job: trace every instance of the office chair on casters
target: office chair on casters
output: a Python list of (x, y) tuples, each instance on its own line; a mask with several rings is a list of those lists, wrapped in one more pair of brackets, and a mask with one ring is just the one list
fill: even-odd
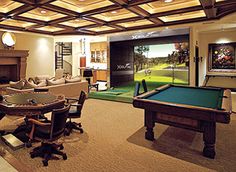
[(61, 151), (64, 148), (62, 144), (51, 143), (57, 140), (63, 135), (64, 135), (67, 117), (68, 117), (68, 113), (70, 108), (70, 104), (65, 107), (60, 109), (54, 109), (52, 112), (51, 119), (50, 123), (41, 122), (35, 119), (28, 119), (28, 122), (32, 124), (32, 126), (31, 130), (29, 134), (30, 139), (34, 138), (35, 139), (41, 141), (41, 146), (34, 148), (32, 152), (30, 152), (30, 154), (31, 158), (38, 157), (42, 157), (43, 159), (42, 161), (44, 166), (48, 166), (48, 160), (55, 154), (61, 155), (65, 161), (67, 159), (67, 155)]
[(76, 101), (76, 103), (75, 104), (71, 104), (71, 107), (68, 114), (69, 121), (66, 124), (66, 126), (65, 135), (69, 136), (73, 129), (78, 130), (81, 132), (79, 133), (83, 133), (83, 131), (81, 123), (72, 122), (71, 119), (74, 118), (79, 118), (81, 117), (81, 113), (83, 106), (84, 103), (86, 99), (86, 93), (83, 91), (81, 91), (79, 99), (67, 98), (66, 97), (67, 103), (70, 103), (72, 101)]

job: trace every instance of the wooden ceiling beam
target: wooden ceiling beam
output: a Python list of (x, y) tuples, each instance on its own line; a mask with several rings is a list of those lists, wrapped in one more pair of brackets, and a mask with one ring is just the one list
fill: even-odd
[(53, 32), (53, 35), (57, 35), (68, 34), (70, 32), (77, 32), (74, 30), (61, 30), (63, 31), (59, 31)]
[(75, 28), (76, 30), (81, 29), (93, 28), (96, 27), (101, 26), (103, 25), (92, 24), (91, 25), (83, 26)]
[(123, 8), (118, 5), (111, 5), (109, 6), (100, 8), (84, 12), (81, 13), (81, 16), (89, 16), (98, 14), (108, 12), (118, 10)]
[(212, 18), (216, 18), (217, 12), (217, 8), (214, 7), (214, 6), (216, 2), (215, 0), (199, 0), (202, 6), (207, 17), (207, 18), (211, 19)]
[(37, 0), (37, 4), (41, 4), (42, 5), (51, 3), (57, 0)]
[(36, 25), (31, 26), (24, 28), (27, 30), (33, 30), (37, 28), (43, 27), (46, 26), (42, 24), (38, 24)]
[(35, 5), (35, 1), (33, 0), (13, 0), (16, 2), (22, 3), (30, 5)]
[(48, 25), (52, 26), (65, 29), (68, 30), (74, 30), (76, 28), (69, 26), (58, 24), (50, 24)]
[(56, 24), (68, 21), (72, 20), (77, 18), (78, 17), (71, 16), (67, 16), (65, 17), (53, 20), (48, 22), (50, 24)]
[(108, 0), (116, 4), (123, 6), (124, 5), (128, 5), (128, 0)]
[(229, 14), (236, 12), (236, 3), (235, 5), (227, 6), (223, 6), (219, 8), (218, 7), (218, 11), (217, 18), (221, 18)]
[(165, 23), (163, 21), (158, 18), (153, 18), (151, 17), (147, 19), (157, 25), (163, 25)]
[(232, 6), (230, 5), (235, 5), (236, 3), (236, 1), (234, 0), (226, 0), (228, 1), (224, 1), (216, 2), (215, 5), (216, 8), (229, 5)]
[(15, 30), (20, 31), (25, 31), (25, 28), (14, 26), (12, 26), (0, 24), (0, 28), (3, 29)]
[(41, 8), (45, 8), (44, 9), (60, 13), (71, 16), (76, 16), (77, 17), (81, 14), (78, 13), (64, 8), (50, 4), (46, 4), (42, 6), (41, 7)]
[(78, 32), (86, 33), (87, 34), (96, 35), (96, 32), (90, 31), (91, 30), (81, 29), (77, 29)]
[(142, 18), (136, 16), (136, 17), (129, 18), (125, 19), (121, 19), (109, 22), (106, 23), (110, 24), (113, 24), (122, 23), (136, 21), (142, 19)]
[(127, 10), (128, 10), (133, 13), (134, 13), (143, 18), (151, 16), (150, 15), (150, 13), (149, 13), (145, 10), (137, 6), (130, 6), (132, 7), (128, 7)]
[(53, 33), (54, 36), (59, 35), (97, 35), (94, 33), (86, 32), (88, 33), (78, 31), (68, 32), (64, 32), (58, 31)]
[(26, 5), (22, 5), (24, 6), (21, 6), (7, 13), (6, 12), (6, 16), (11, 16), (20, 15), (21, 14), (29, 11), (36, 8), (37, 7)]
[(153, 2), (157, 1), (159, 0), (129, 0), (128, 5), (129, 6), (133, 6), (140, 5)]
[(151, 13), (150, 17), (159, 17), (171, 15), (183, 13), (192, 12), (200, 10), (202, 10), (202, 6), (200, 5), (192, 7), (191, 7), (180, 9), (174, 10), (163, 12), (152, 14)]
[(46, 22), (39, 20), (28, 18), (20, 16), (15, 16), (12, 18), (18, 20), (22, 21), (34, 23), (39, 24), (45, 25), (47, 22)]
[(119, 30), (126, 30), (126, 28), (118, 25), (112, 24), (108, 24), (106, 25), (114, 28), (115, 28)]
[(82, 17), (82, 19), (84, 19), (98, 24), (102, 25), (106, 24), (106, 21), (105, 21), (92, 17), (84, 16), (86, 17)]

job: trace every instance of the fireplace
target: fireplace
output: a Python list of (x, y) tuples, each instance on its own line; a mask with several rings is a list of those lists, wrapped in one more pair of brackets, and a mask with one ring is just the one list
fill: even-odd
[(28, 55), (28, 51), (24, 50), (0, 50), (0, 84), (6, 84), (10, 82), (8, 81), (16, 81), (22, 79), (26, 77), (26, 65), (27, 67), (26, 59)]

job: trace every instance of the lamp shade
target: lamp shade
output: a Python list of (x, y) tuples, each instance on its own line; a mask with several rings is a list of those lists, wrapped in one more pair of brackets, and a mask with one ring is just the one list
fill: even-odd
[(86, 77), (92, 77), (93, 76), (92, 69), (88, 68), (86, 68), (83, 73), (83, 76)]

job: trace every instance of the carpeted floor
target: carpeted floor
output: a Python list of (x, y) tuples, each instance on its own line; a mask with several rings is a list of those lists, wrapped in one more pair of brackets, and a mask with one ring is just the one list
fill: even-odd
[[(33, 148), (28, 149), (24, 148), (14, 151), (5, 146), (19, 161), (35, 171), (39, 172), (43, 171), (62, 172), (72, 171), (93, 172), (99, 171), (114, 172), (151, 172), (156, 171), (160, 172), (179, 171), (230, 171), (236, 171), (236, 165), (235, 161), (236, 157), (236, 114), (232, 115), (231, 121), (229, 125), (221, 124), (217, 124), (216, 158), (214, 160), (206, 158), (201, 155), (203, 145), (202, 134), (190, 131), (167, 126), (165, 125), (157, 124), (154, 131), (156, 140), (153, 142), (145, 140), (144, 137), (145, 128), (143, 126), (143, 110), (139, 109), (133, 108), (131, 104), (91, 99), (87, 99), (83, 111), (81, 120), (85, 133), (74, 132), (71, 136), (60, 139), (64, 142), (65, 151), (68, 157), (67, 161), (61, 160), (50, 160), (47, 168), (42, 166), (41, 158), (30, 159), (29, 153)], [(236, 107), (236, 99), (234, 98), (233, 106)]]

